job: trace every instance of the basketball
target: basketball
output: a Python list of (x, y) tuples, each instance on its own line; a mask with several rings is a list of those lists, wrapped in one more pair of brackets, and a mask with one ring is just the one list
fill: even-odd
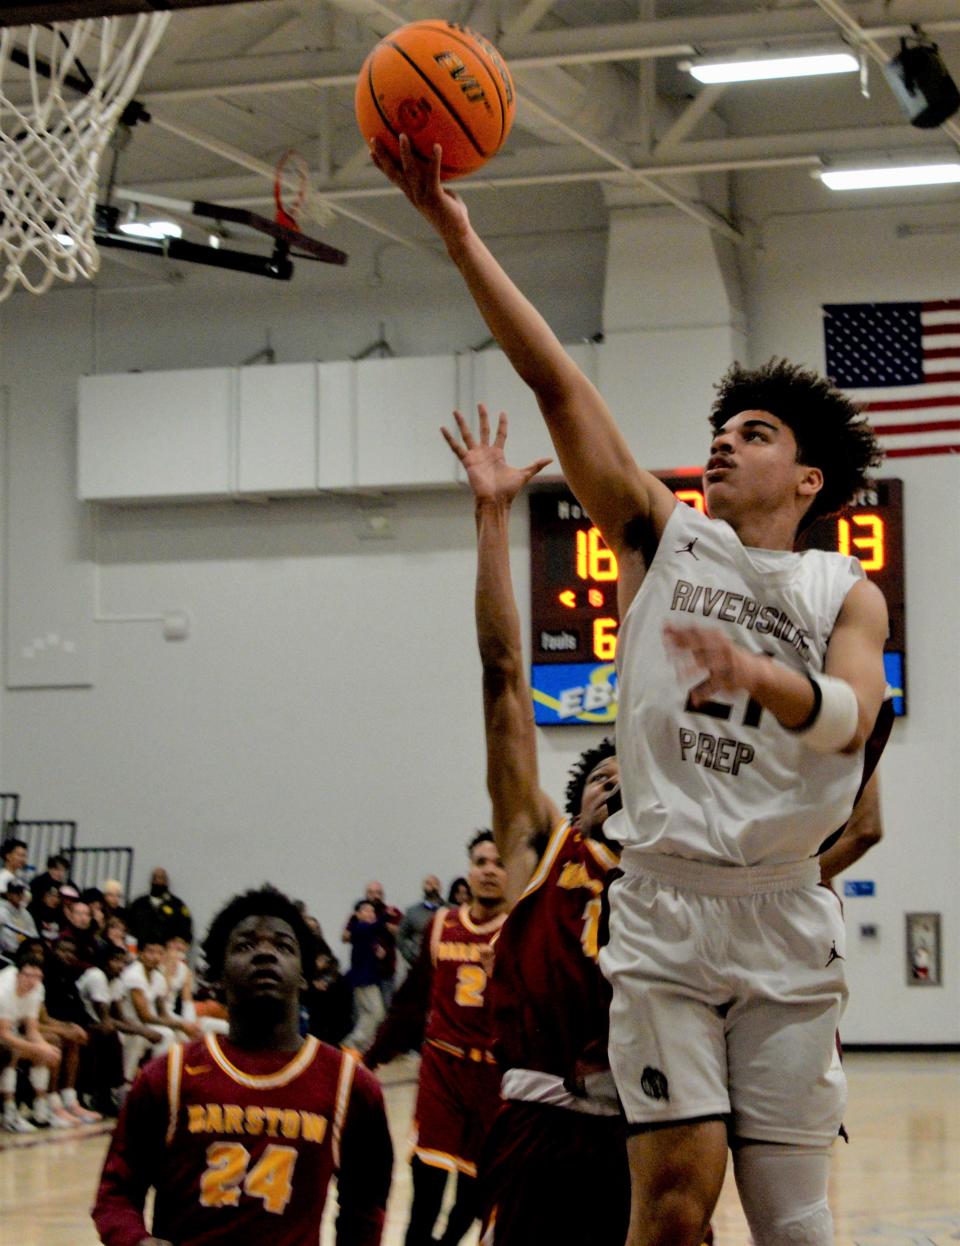
[(434, 144), (442, 145), (441, 176), (445, 181), (477, 170), (498, 151), (510, 131), (515, 109), (515, 93), (510, 72), (496, 48), (482, 36), (464, 26), (440, 20), (426, 20), (407, 24), (381, 40), (367, 56), (359, 74), (355, 96), (355, 113), (364, 139), (379, 138), (394, 157), (399, 158), (399, 135), (406, 132), (415, 156), (429, 162)]

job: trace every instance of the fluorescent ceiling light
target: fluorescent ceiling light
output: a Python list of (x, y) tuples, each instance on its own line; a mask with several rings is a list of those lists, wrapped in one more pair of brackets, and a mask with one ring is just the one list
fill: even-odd
[(132, 220), (123, 223), (118, 226), (119, 231), (132, 236), (150, 239), (162, 239), (166, 237), (182, 238), (182, 227), (172, 221), (158, 220), (147, 222)]
[(940, 164), (928, 164), (913, 166), (889, 166), (876, 168), (852, 170), (824, 170), (816, 174), (830, 190), (850, 190), (943, 184), (960, 182), (960, 162)]
[(680, 67), (688, 70), (698, 81), (708, 84), (717, 84), (857, 72), (860, 66), (857, 58), (848, 52), (780, 57), (770, 57), (736, 61), (694, 62), (682, 62)]

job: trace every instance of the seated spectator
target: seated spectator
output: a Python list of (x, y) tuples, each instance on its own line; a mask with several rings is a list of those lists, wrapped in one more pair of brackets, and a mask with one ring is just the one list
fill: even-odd
[(160, 969), (165, 946), (157, 940), (148, 940), (140, 945), (138, 957), (122, 972), (123, 994), (119, 1007), (122, 1019), (128, 1023), (128, 1031), (122, 1033), (124, 1083), (128, 1088), (132, 1083), (142, 1060), (149, 1050), (154, 1057), (165, 1054), (181, 1033), (193, 1039), (200, 1036), (200, 1027), (173, 1015), (167, 1004), (167, 983)]
[(102, 1119), (101, 1113), (86, 1110), (78, 1101), (77, 1086), (81, 1049), (87, 1045), (86, 1012), (77, 990), (76, 982), (81, 970), (76, 939), (66, 930), (48, 952), (45, 968), (45, 997), (40, 1010), (40, 1031), (43, 1037), (59, 1046), (61, 1053), (60, 1067), (54, 1075), (54, 1086), (48, 1096), (48, 1110), (52, 1125), (55, 1120), (65, 1125), (90, 1124)]
[(85, 970), (76, 983), (77, 992), (85, 1009), (89, 1043), (81, 1055), (81, 1082), (92, 1097), (93, 1107), (103, 1114), (114, 1115), (119, 1104), (123, 1085), (123, 1067), (120, 1034), (129, 1031), (129, 1025), (119, 1015), (118, 1006), (124, 993), (121, 976), (130, 958), (124, 947), (106, 943), (100, 953), (97, 964)]
[(60, 853), (48, 855), (45, 871), (36, 875), (30, 882), (31, 903), (37, 901), (42, 894), (48, 887), (53, 886), (59, 889), (62, 885), (70, 885), (69, 872), (70, 862), (68, 857)]
[(463, 904), (471, 902), (472, 896), (470, 886), (466, 879), (462, 877), (458, 877), (451, 882), (448, 894), (448, 904), (453, 907), (458, 907)]
[(348, 978), (353, 994), (354, 1024), (343, 1045), (362, 1054), (370, 1044), (385, 1013), (383, 998), (380, 986), (381, 978), (380, 963), (387, 955), (384, 939), (383, 923), (379, 920), (373, 903), (367, 899), (359, 901), (343, 932), (343, 941), (351, 944), (351, 965)]
[(308, 1033), (333, 1046), (339, 1045), (351, 1029), (352, 1021), (352, 999), (349, 983), (340, 971), (339, 963), (329, 947), (320, 936), (317, 940), (317, 952), (314, 964), (314, 972), (302, 997), (302, 1002), (308, 1017)]
[(25, 939), (35, 940), (39, 937), (35, 922), (26, 905), (27, 889), (25, 884), (17, 880), (8, 882), (5, 894), (0, 899), (0, 962), (12, 963), (18, 949)]
[(135, 899), (130, 906), (127, 916), (127, 925), (140, 945), (146, 940), (164, 943), (176, 934), (191, 943), (193, 939), (192, 917), (186, 904), (170, 891), (167, 871), (162, 867), (156, 867), (152, 873), (149, 893)]
[(199, 1012), (195, 999), (195, 978), (187, 960), (189, 945), (185, 939), (176, 935), (167, 940), (161, 968), (167, 983), (167, 1000), (170, 1011), (187, 1022), (195, 1023), (201, 1034), (214, 1033), (228, 1034), (229, 1028), (225, 1010), (220, 1014), (217, 1010), (205, 1009)]
[(106, 919), (105, 909), (102, 891), (95, 887), (84, 888), (80, 899), (90, 907), (91, 915), (91, 927), (98, 942), (102, 940), (104, 934)]
[(105, 916), (108, 920), (110, 916), (116, 915), (123, 919), (126, 925), (128, 917), (123, 886), (119, 880), (109, 879), (102, 884), (102, 889)]
[(3, 1112), (2, 1123), (5, 1130), (15, 1133), (32, 1133), (36, 1127), (20, 1110), (16, 1102), (17, 1068), (19, 1062), (29, 1066), (29, 1078), (33, 1093), (33, 1116), (36, 1123), (60, 1125), (51, 1119), (46, 1099), (51, 1072), (59, 1067), (60, 1055), (58, 1048), (44, 1039), (39, 1030), (40, 1011), (44, 998), (43, 950), (39, 944), (24, 942), (17, 953), (15, 963), (0, 971), (0, 1095)]
[(23, 840), (13, 837), (9, 837), (0, 844), (0, 895), (5, 893), (10, 881), (26, 881), (23, 873), (27, 863), (28, 855), (27, 845)]
[(109, 945), (124, 949), (132, 956), (136, 954), (136, 941), (130, 936), (124, 918), (114, 913), (107, 917), (101, 942), (103, 948)]
[(422, 886), (422, 898), (416, 903), (406, 909), (397, 934), (397, 947), (408, 966), (412, 966), (418, 956), (424, 931), (436, 910), (443, 905), (440, 878), (431, 874), (424, 878)]
[(97, 933), (93, 923), (90, 905), (80, 898), (73, 887), (61, 887), (62, 913), (61, 933), (70, 933), (75, 941), (77, 958), (82, 968), (87, 968), (95, 962), (97, 953)]
[(59, 886), (50, 884), (30, 903), (29, 910), (41, 938), (47, 943), (55, 941), (60, 935), (62, 928), (62, 899)]

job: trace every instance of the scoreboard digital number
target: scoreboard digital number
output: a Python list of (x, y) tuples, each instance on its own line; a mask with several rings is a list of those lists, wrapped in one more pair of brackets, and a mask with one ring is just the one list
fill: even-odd
[[(618, 574), (617, 559), (565, 485), (547, 485), (530, 492), (532, 687), (536, 722), (542, 725), (613, 724), (616, 718), (617, 686), (615, 660), (619, 619), (616, 594)], [(880, 480), (843, 514), (816, 522), (806, 534), (802, 546), (837, 551), (859, 558), (867, 576), (883, 590), (890, 614), (890, 633), (885, 652), (887, 680), (893, 691), (896, 714), (905, 714), (905, 627), (903, 561), (902, 480)], [(705, 506), (699, 475), (661, 475), (678, 499), (703, 511)]]

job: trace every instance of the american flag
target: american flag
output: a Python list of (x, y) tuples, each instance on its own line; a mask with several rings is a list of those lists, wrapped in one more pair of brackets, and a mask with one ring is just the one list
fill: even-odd
[(823, 305), (827, 376), (856, 401), (866, 404), (866, 413), (888, 458), (960, 453), (960, 299), (909, 303), (903, 302)]

